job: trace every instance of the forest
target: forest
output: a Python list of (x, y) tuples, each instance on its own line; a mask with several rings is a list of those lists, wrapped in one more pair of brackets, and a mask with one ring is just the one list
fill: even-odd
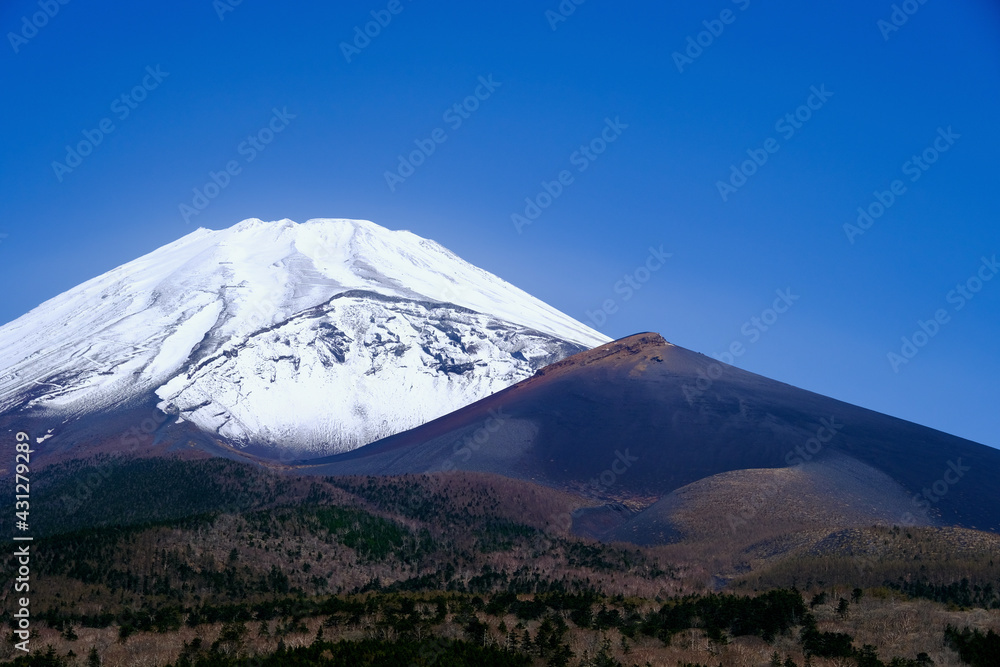
[[(571, 496), (510, 480), (464, 473), (390, 478), (296, 477), (225, 460), (105, 459), (53, 467), (33, 490), (33, 514), (40, 535), (33, 544), (32, 651), (26, 656), (14, 649), (14, 635), (8, 630), (0, 655), (4, 665), (147, 665), (159, 667), (297, 665), (547, 665), (568, 667), (670, 665), (714, 667), (721, 665), (908, 667), (1000, 664), (1000, 578), (988, 553), (977, 559), (930, 558), (937, 545), (934, 534), (895, 528), (873, 529), (883, 567), (894, 567), (903, 552), (885, 550), (896, 540), (923, 556), (920, 564), (873, 583), (870, 574), (848, 583), (839, 553), (813, 555), (817, 576), (802, 577), (795, 563), (779, 563), (755, 584), (751, 576), (723, 588), (681, 548), (607, 544), (574, 536), (563, 519), (575, 510)], [(12, 571), (3, 572), (3, 590), (10, 596)], [(0, 621), (12, 628), (9, 602)], [(15, 547), (3, 544), (8, 559)]]

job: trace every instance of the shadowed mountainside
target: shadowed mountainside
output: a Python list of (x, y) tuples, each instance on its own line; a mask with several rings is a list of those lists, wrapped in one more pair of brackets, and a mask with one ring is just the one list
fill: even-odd
[[(789, 528), (802, 522), (828, 526), (886, 524), (951, 525), (1000, 532), (1000, 503), (993, 484), (1000, 475), (1000, 451), (976, 443), (759, 376), (671, 344), (653, 332), (624, 338), (552, 364), (525, 381), (432, 422), (342, 455), (300, 462), (298, 471), (332, 475), (420, 473), (456, 469), (494, 473), (574, 492), (607, 505), (577, 514), (579, 533), (644, 543), (670, 541), (683, 526), (666, 511), (689, 502), (717, 514), (720, 534), (727, 531), (725, 516), (747, 514), (742, 498), (759, 488), (750, 471), (790, 480), (800, 507), (796, 518), (779, 515), (774, 526)], [(707, 482), (684, 498), (671, 493), (712, 476), (742, 470), (744, 489), (733, 495), (731, 485)]]

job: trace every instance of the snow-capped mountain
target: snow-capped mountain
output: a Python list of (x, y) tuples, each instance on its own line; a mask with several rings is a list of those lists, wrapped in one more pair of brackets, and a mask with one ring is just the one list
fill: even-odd
[(230, 445), (323, 454), (348, 450), (446, 414), (528, 377), (540, 367), (609, 339), (495, 276), (468, 263), (436, 243), (405, 231), (390, 231), (371, 222), (339, 219), (265, 222), (253, 218), (221, 231), (200, 229), (164, 247), (69, 290), (0, 329), (0, 415), (23, 415), (48, 424), (55, 434), (92, 415), (109, 413), (152, 402), (175, 424), (190, 423)]

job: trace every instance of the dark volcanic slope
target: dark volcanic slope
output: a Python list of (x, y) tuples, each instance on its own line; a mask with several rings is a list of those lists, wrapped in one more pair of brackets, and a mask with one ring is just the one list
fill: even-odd
[[(548, 366), (528, 380), (442, 418), (343, 455), (303, 462), (302, 470), (326, 474), (391, 474), (459, 469), (490, 472), (585, 492), (602, 500), (642, 499), (644, 505), (707, 476), (736, 470), (786, 467), (852, 458), (895, 482), (883, 506), (900, 508), (899, 499), (909, 497), (913, 518), (902, 510), (897, 522), (943, 523), (1000, 532), (1000, 496), (995, 485), (1000, 476), (1000, 451), (762, 377), (667, 343), (656, 333), (633, 335)], [(862, 502), (878, 504), (880, 484), (871, 483)]]

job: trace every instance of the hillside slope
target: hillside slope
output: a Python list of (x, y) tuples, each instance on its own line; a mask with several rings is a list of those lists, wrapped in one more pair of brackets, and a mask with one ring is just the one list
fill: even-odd
[[(735, 471), (774, 470), (793, 477), (800, 499), (813, 498), (802, 510), (827, 526), (835, 515), (851, 523), (950, 525), (1000, 532), (1000, 499), (993, 484), (1000, 476), (1000, 451), (753, 374), (668, 343), (656, 334), (637, 334), (579, 354), (545, 368), (532, 378), (440, 419), (343, 455), (301, 462), (301, 470), (327, 474), (396, 474), (456, 469), (491, 472), (577, 492), (621, 510), (591, 529), (613, 535), (625, 521), (636, 527), (635, 513), (648, 507), (647, 525), (672, 492), (712, 476)], [(720, 514), (741, 512), (741, 504), (723, 500), (727, 486), (718, 484), (703, 489), (702, 507), (718, 498)]]

